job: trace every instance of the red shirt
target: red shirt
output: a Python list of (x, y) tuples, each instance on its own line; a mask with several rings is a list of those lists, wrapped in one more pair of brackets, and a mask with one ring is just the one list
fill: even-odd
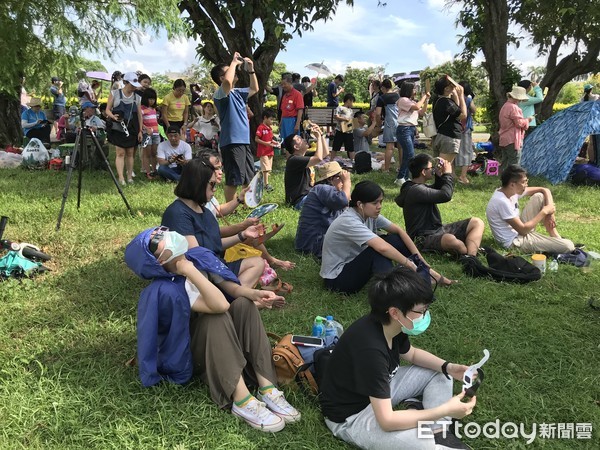
[[(268, 126), (261, 123), (258, 127), (256, 132), (256, 136), (261, 140), (267, 142), (271, 142), (273, 138), (273, 134), (272, 129)], [(266, 156), (274, 156), (274, 151), (273, 147), (266, 145), (258, 143), (257, 146), (257, 157)]]
[(298, 111), (304, 109), (304, 104), (303, 95), (296, 89), (292, 88), (289, 92), (285, 93), (282, 98), (281, 103), (282, 118), (293, 117), (297, 117)]

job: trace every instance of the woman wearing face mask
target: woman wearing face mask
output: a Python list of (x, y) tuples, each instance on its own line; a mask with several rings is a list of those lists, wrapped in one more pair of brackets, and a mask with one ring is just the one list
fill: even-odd
[[(255, 303), (277, 297), (273, 292), (252, 289), (239, 285), (239, 281), (211, 251), (200, 247), (189, 250), (186, 238), (164, 227), (147, 229), (131, 241), (125, 252), (125, 262), (137, 275), (153, 281), (141, 294), (138, 306), (137, 334), (138, 338), (138, 361), (140, 377), (144, 386), (153, 386), (164, 380), (180, 384), (188, 383), (193, 373), (197, 374), (208, 387), (212, 400), (221, 408), (231, 408), (232, 413), (261, 431), (274, 432), (281, 430), (288, 423), (299, 421), (301, 414), (285, 400), (283, 393), (274, 386), (276, 377), (271, 358), (271, 347)], [(247, 382), (259, 387), (256, 397), (249, 391)], [(232, 300), (226, 300), (224, 293)]]
[[(320, 401), (326, 424), (335, 436), (360, 448), (377, 449), (470, 449), (451, 433), (441, 433), (444, 422), (448, 424), (452, 418), (459, 419), (471, 414), (476, 402), (475, 396), (463, 404), (464, 392), (453, 397), (452, 378), (461, 381), (468, 366), (450, 363), (426, 351), (412, 346), (408, 337), (423, 333), (431, 321), (429, 307), (433, 299), (431, 286), (415, 273), (405, 267), (397, 267), (392, 271), (377, 277), (369, 291), (370, 313), (354, 322), (340, 338), (334, 349), (321, 384)], [(417, 429), (419, 421), (429, 421), (429, 426), (422, 428), (420, 438)], [(409, 399), (406, 410), (393, 410), (397, 405)], [(422, 403), (413, 398), (422, 396)], [(401, 366), (400, 360), (410, 363)]]
[[(164, 211), (162, 218), (162, 224), (186, 237), (190, 248), (201, 246), (212, 251), (218, 256), (222, 258), (226, 249), (247, 239), (254, 239), (260, 237), (264, 231), (262, 226), (251, 226), (233, 236), (222, 238), (217, 220), (213, 214), (205, 208), (206, 204), (212, 200), (218, 181), (212, 164), (204, 158), (192, 159), (183, 166), (181, 177), (174, 192), (178, 198)], [(260, 257), (252, 257), (227, 263), (232, 272), (238, 276), (242, 285), (249, 287), (255, 286), (264, 269), (264, 263)]]
[[(417, 271), (417, 263), (422, 267), (418, 270), (424, 278), (432, 277), (438, 284), (451, 285), (451, 281), (430, 268), (406, 232), (401, 228), (380, 214), (383, 200), (383, 189), (371, 180), (358, 183), (352, 192), (348, 209), (332, 222), (324, 238), (320, 275), (324, 279), (327, 289), (348, 294), (357, 293), (369, 280), (373, 274), (390, 272), (395, 262), (413, 271)], [(376, 234), (381, 229), (389, 234), (382, 236)]]

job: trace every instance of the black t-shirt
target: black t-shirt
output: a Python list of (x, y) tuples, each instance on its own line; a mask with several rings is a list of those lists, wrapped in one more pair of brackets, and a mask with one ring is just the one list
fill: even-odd
[(441, 97), (434, 103), (433, 110), (434, 120), (436, 125), (438, 134), (442, 134), (449, 137), (457, 139), (461, 139), (462, 126), (459, 120), (457, 120), (461, 113), (460, 107), (451, 99), (447, 97)]
[(310, 187), (310, 169), (307, 167), (311, 157), (303, 156), (297, 156), (293, 155), (287, 159), (284, 177), (285, 191), (286, 202), (293, 205), (302, 197), (308, 194)]
[(340, 423), (345, 421), (347, 417), (358, 413), (370, 404), (369, 397), (384, 399), (391, 398), (390, 382), (399, 367), (400, 355), (408, 352), (410, 348), (409, 337), (402, 332), (392, 339), (392, 350), (388, 346), (383, 331), (382, 325), (373, 315), (366, 315), (354, 322), (344, 333), (335, 347), (320, 386), (321, 391), (320, 400), (323, 413), (330, 421)]
[[(393, 107), (400, 98), (399, 94), (395, 92), (389, 92), (385, 93), (381, 93), (378, 97), (376, 103), (376, 107), (381, 107), (382, 109), (381, 116), (383, 121), (384, 117), (385, 118), (387, 110)], [(396, 116), (397, 118), (397, 111)]]

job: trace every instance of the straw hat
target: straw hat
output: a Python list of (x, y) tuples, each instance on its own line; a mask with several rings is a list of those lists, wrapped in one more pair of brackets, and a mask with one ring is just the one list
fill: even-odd
[(514, 99), (518, 100), (523, 101), (529, 100), (529, 97), (527, 95), (525, 88), (518, 86), (514, 85), (516, 86), (513, 86), (512, 91), (507, 94), (509, 96)]
[(42, 106), (42, 103), (41, 98), (36, 97), (32, 97), (30, 101), (27, 104), (29, 107)]
[(320, 182), (328, 178), (340, 173), (342, 169), (338, 162), (334, 161), (333, 162), (329, 162), (322, 165), (316, 167), (316, 173), (315, 182)]

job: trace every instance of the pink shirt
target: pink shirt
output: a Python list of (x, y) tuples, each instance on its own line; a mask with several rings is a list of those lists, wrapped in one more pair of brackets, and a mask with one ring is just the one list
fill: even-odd
[(159, 134), (159, 131), (157, 117), (157, 112), (155, 108), (151, 107), (143, 106), (142, 104), (141, 108), (142, 112), (143, 124), (144, 128), (152, 128), (154, 134)]
[(529, 121), (523, 117), (522, 111), (517, 104), (510, 101), (507, 101), (500, 110), (499, 117), (500, 130), (499, 131), (499, 144), (502, 148), (514, 143), (515, 150), (521, 150), (524, 136), (524, 131), (529, 128)]

